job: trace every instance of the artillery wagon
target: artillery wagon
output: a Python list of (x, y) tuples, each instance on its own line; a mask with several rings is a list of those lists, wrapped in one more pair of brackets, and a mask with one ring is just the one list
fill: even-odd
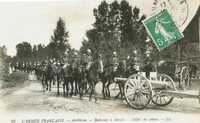
[(151, 72), (150, 75), (154, 74), (153, 75), (153, 78), (151, 75), (149, 79), (148, 80), (145, 76), (145, 73), (143, 72), (139, 72), (139, 73), (131, 75), (130, 77), (126, 78), (120, 78), (116, 77), (115, 80), (116, 81), (124, 82), (124, 93), (125, 99), (128, 105), (133, 108), (136, 109), (143, 109), (151, 102), (159, 106), (165, 106), (169, 104), (173, 101), (174, 97), (181, 98), (198, 98), (200, 103), (200, 92), (197, 93), (199, 94), (193, 94), (189, 93), (186, 91), (178, 91), (176, 88), (176, 86), (172, 78), (169, 76), (165, 74), (160, 74), (156, 72)]

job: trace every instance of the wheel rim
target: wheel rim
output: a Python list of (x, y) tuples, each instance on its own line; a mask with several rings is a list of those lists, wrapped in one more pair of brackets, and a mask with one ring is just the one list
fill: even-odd
[[(155, 104), (161, 106), (165, 106), (171, 103), (173, 99), (173, 97), (165, 95), (162, 94), (162, 90), (155, 90), (154, 93), (155, 91), (154, 97), (153, 95), (152, 102)], [(163, 89), (166, 90), (176, 91), (176, 88), (173, 80), (168, 75), (162, 74), (158, 74), (157, 76), (157, 80), (163, 82), (167, 83), (167, 86)]]
[(136, 74), (128, 78), (127, 82), (125, 84), (125, 90), (124, 88), (125, 92), (124, 91), (125, 95), (125, 98), (129, 106), (131, 106), (133, 108), (138, 109), (142, 109), (146, 107), (149, 103), (151, 99), (152, 95), (152, 92), (151, 87), (147, 79), (143, 76), (139, 74)]

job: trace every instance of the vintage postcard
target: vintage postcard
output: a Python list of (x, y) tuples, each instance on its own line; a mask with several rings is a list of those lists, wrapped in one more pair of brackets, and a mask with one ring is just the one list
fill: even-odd
[(101, 123), (121, 122), (128, 123), (199, 123), (200, 121), (200, 8), (200, 0), (38, 0), (34, 1), (30, 0), (11, 0), (7, 1), (0, 1), (0, 13), (1, 17), (0, 22), (0, 123), (90, 123), (94, 122)]

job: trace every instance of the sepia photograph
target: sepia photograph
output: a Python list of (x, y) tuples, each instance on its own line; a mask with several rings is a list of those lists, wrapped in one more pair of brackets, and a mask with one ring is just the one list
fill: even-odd
[(200, 0), (35, 0), (0, 0), (0, 13), (1, 17), (0, 22), (0, 123), (91, 123), (95, 122), (100, 123), (190, 123), (200, 123), (200, 10)]

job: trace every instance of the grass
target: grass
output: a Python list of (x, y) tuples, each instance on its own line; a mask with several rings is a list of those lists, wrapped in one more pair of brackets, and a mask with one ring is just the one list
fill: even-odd
[(23, 72), (13, 72), (13, 73), (8, 75), (4, 77), (4, 81), (3, 81), (1, 89), (2, 88), (6, 88), (17, 87), (19, 85), (25, 84), (24, 83), (28, 78), (28, 74)]

